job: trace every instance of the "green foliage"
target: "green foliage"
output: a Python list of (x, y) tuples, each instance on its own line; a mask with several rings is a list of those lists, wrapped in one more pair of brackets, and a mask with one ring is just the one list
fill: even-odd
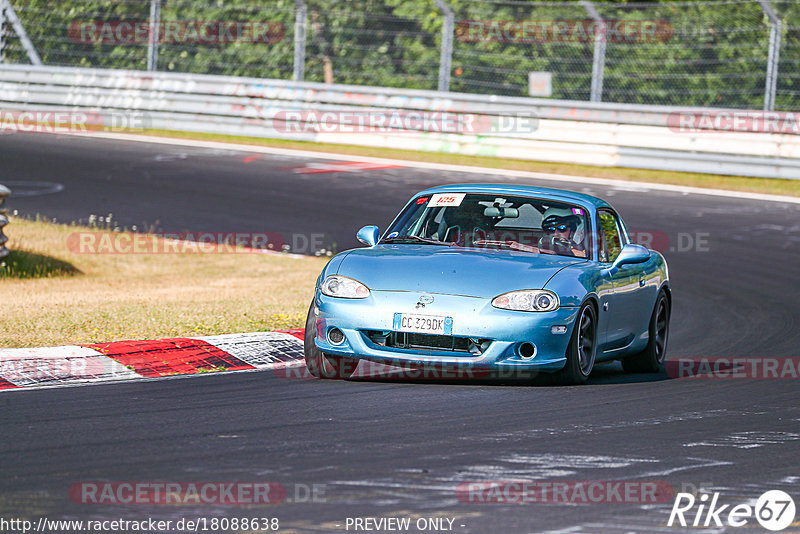
[[(695, 106), (759, 108), (763, 105), (770, 24), (756, 0), (692, 2), (629, 2), (620, 0), (593, 2), (605, 21), (659, 21), (659, 39), (606, 42), (603, 101)], [(335, 83), (428, 89), (437, 87), (443, 16), (433, 0), (306, 0), (308, 8), (305, 71), (306, 81), (325, 81), (327, 71)], [(528, 94), (528, 72), (543, 71), (553, 73), (553, 98), (587, 100), (590, 94), (594, 45), (592, 39), (565, 40), (465, 39), (462, 30), (466, 21), (584, 21), (590, 18), (578, 2), (446, 0), (457, 18), (452, 59), (451, 91), (519, 96)], [(293, 68), (295, 5), (294, 0), (162, 0), (161, 21), (205, 21), (270, 22), (283, 28), (281, 38), (269, 43), (242, 41), (218, 44), (163, 41), (159, 46), (158, 70), (291, 79)], [(148, 21), (150, 0), (12, 0), (44, 64), (109, 68), (144, 69), (147, 61), (147, 43), (83, 43), (69, 30), (79, 21)], [(777, 100), (778, 109), (796, 109), (800, 103), (800, 3), (795, 0), (771, 0), (783, 22)], [(7, 62), (28, 62), (24, 51), (12, 34), (6, 52)]]

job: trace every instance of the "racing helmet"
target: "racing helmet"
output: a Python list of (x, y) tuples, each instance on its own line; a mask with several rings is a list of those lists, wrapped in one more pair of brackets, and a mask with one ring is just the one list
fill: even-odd
[(572, 230), (571, 238), (574, 244), (582, 244), (585, 236), (585, 225), (584, 218), (577, 211), (583, 212), (578, 208), (564, 208), (550, 207), (544, 211), (541, 227), (544, 229), (549, 226), (567, 225)]

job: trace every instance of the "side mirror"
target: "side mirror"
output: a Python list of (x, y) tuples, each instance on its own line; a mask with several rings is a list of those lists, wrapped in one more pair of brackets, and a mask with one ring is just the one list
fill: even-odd
[(617, 258), (608, 270), (612, 275), (618, 271), (620, 267), (630, 264), (636, 264), (643, 263), (649, 260), (651, 256), (650, 251), (644, 246), (636, 244), (627, 244), (622, 249)]
[(364, 244), (368, 246), (373, 246), (377, 243), (379, 236), (379, 227), (372, 225), (362, 227), (357, 233), (356, 236), (359, 241)]

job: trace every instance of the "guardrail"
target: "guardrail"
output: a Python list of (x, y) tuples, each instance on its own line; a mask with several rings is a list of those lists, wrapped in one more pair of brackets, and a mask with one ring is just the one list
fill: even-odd
[[(687, 133), (676, 127), (679, 116), (749, 113), (763, 117), (764, 112), (702, 108), (685, 108), (491, 96), (442, 92), (177, 73), (5, 65), (0, 67), (0, 110), (86, 110), (99, 112), (103, 129), (114, 131), (141, 128), (274, 138), (491, 156), (517, 159), (763, 177), (800, 179), (800, 131), (791, 129), (786, 133), (754, 133), (747, 122), (737, 130), (691, 129)], [(369, 131), (350, 128), (343, 120), (332, 128), (311, 123), (308, 114), (313, 111), (343, 115), (399, 112), (403, 114), (447, 112), (489, 128), (452, 133), (438, 126), (392, 127)], [(504, 120), (512, 127), (494, 128)], [(301, 122), (288, 118), (293, 113)], [(784, 115), (773, 113), (778, 120)]]
[(9, 251), (5, 245), (8, 240), (7, 236), (4, 235), (3, 231), (4, 227), (9, 223), (7, 216), (8, 210), (3, 207), (6, 198), (10, 195), (11, 191), (0, 183), (0, 260), (9, 254)]

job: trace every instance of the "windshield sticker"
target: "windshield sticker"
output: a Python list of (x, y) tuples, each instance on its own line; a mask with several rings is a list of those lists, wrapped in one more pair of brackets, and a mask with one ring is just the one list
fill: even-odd
[(443, 194), (433, 194), (427, 207), (459, 207), (466, 195), (465, 193), (445, 193)]
[(428, 200), (430, 198), (426, 197), (420, 197), (416, 200), (416, 204), (418, 205), (425, 204)]
[(579, 208), (572, 208), (572, 210), (573, 214), (577, 215), (581, 215), (583, 214), (583, 210)]

